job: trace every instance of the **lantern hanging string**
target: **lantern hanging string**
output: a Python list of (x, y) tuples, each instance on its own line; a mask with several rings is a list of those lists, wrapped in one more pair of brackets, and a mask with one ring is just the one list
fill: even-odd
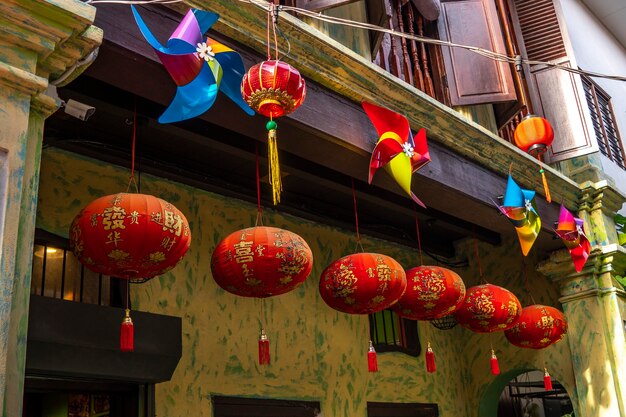
[(357, 242), (356, 246), (355, 251), (360, 248), (362, 253), (363, 252), (364, 252), (363, 246), (362, 246), (360, 233), (359, 228), (359, 222), (358, 217), (357, 204), (355, 188), (354, 178), (351, 178), (352, 186), (352, 190), (354, 209), (355, 219)]
[(270, 28), (273, 35), (274, 44), (275, 52), (275, 60), (279, 60), (278, 46), (277, 35), (277, 31), (278, 11), (273, 1), (271, 1), (268, 8), (267, 23), (267, 54), (268, 60), (271, 60), (271, 39)]
[(259, 169), (259, 160), (258, 143), (255, 143), (255, 172), (256, 178), (257, 200), (257, 215), (255, 223), (255, 227), (259, 225), (263, 225), (262, 213), (261, 198), (260, 176)]
[(424, 265), (421, 243), (421, 239), (419, 225), (419, 220), (416, 207), (414, 203), (414, 210), (415, 222), (418, 247), (420, 258), (420, 265)]
[(137, 114), (136, 103), (135, 103), (132, 123), (133, 129), (132, 135), (131, 156), (131, 172), (129, 180), (126, 191), (128, 193), (132, 183), (134, 186), (136, 193), (139, 193), (137, 182), (135, 180), (135, 162), (136, 144), (136, 140), (137, 128), (136, 130), (137, 122)]

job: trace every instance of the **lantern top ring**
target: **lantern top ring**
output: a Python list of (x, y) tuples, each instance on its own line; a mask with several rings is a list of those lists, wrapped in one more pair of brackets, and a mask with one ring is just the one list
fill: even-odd
[(541, 143), (537, 143), (528, 148), (527, 153), (531, 154), (532, 156), (537, 157), (538, 155), (542, 155), (547, 151), (547, 147), (545, 144)]

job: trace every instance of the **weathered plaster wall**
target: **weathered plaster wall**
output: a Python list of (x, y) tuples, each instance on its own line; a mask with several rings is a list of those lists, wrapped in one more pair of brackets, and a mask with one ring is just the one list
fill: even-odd
[[(418, 359), (395, 353), (379, 354), (379, 374), (368, 374), (365, 354), (369, 337), (367, 317), (351, 316), (331, 310), (322, 302), (317, 289), (320, 275), (324, 267), (334, 260), (353, 251), (355, 246), (354, 233), (329, 227), (267, 210), (264, 224), (288, 229), (304, 237), (312, 248), (315, 263), (312, 274), (302, 287), (290, 293), (263, 302), (233, 296), (217, 287), (210, 274), (210, 256), (217, 243), (230, 232), (254, 224), (256, 209), (253, 205), (142, 174), (141, 191), (159, 196), (175, 204), (188, 218), (192, 232), (192, 246), (181, 264), (163, 276), (134, 288), (133, 305), (137, 309), (183, 317), (183, 355), (171, 381), (157, 386), (157, 414), (169, 416), (211, 416), (210, 394), (314, 400), (320, 400), (323, 416), (366, 416), (366, 401), (415, 402), (437, 402), (442, 417), (477, 417), (480, 399), (493, 379), (489, 371), (490, 341), (498, 352), (503, 371), (511, 369), (543, 368), (544, 357), (553, 374), (573, 393), (573, 379), (567, 342), (541, 353), (521, 350), (509, 345), (501, 334), (491, 336), (477, 335), (458, 327), (450, 331), (440, 331), (427, 324), (420, 324), (421, 341), (430, 340), (436, 352), (438, 372), (431, 376), (425, 372), (423, 355)], [(126, 190), (128, 171), (54, 149), (44, 151), (38, 211), (38, 227), (65, 237), (74, 214), (96, 197)], [(521, 257), (517, 242), (510, 242), (499, 248), (481, 244), (482, 267), (489, 282), (505, 284), (520, 296), (523, 303), (530, 301), (523, 291), (523, 279), (519, 272)], [(416, 251), (383, 241), (366, 238), (363, 247), (393, 256), (406, 268), (415, 266), (419, 260)], [(531, 272), (529, 267), (528, 278), (537, 302), (555, 305), (556, 291), (547, 281)], [(258, 367), (256, 344), (261, 321), (265, 322), (271, 341), (272, 366)], [(459, 245), (459, 251), (470, 259), (471, 267), (458, 271), (470, 286), (476, 284), (478, 275), (473, 250), (466, 244)]]

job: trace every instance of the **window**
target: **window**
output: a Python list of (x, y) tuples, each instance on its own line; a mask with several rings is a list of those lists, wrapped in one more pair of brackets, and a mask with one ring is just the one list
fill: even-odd
[(217, 396), (212, 396), (214, 417), (277, 417), (281, 416), (298, 417), (315, 417), (319, 415), (320, 411), (320, 402), (308, 401), (277, 400), (269, 399), (260, 399)]
[(368, 417), (439, 417), (438, 408), (437, 404), (417, 403), (392, 403), (368, 402), (367, 407)]
[(421, 349), (418, 334), (417, 325), (417, 321), (401, 318), (396, 313), (391, 310), (386, 310), (369, 315), (370, 331), (370, 336), (375, 348), (377, 352), (386, 352), (393, 351), (402, 352), (412, 356), (419, 356)]
[(594, 82), (589, 77), (581, 76), (590, 113), (600, 152), (614, 162), (623, 169), (626, 169), (625, 157), (624, 150), (615, 119), (612, 107), (610, 101), (610, 96), (605, 92)]

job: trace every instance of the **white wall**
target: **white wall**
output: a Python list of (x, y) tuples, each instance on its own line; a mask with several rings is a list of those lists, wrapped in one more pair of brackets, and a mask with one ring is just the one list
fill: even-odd
[[(591, 12), (580, 0), (560, 0), (567, 25), (568, 34), (571, 40), (578, 66), (582, 69), (602, 73), (626, 76), (626, 49)], [(622, 142), (626, 139), (626, 82), (609, 80), (598, 78), (593, 78), (596, 83), (610, 95)], [(602, 162), (605, 172), (614, 179), (618, 187), (622, 192), (626, 193), (626, 172), (603, 155)]]

